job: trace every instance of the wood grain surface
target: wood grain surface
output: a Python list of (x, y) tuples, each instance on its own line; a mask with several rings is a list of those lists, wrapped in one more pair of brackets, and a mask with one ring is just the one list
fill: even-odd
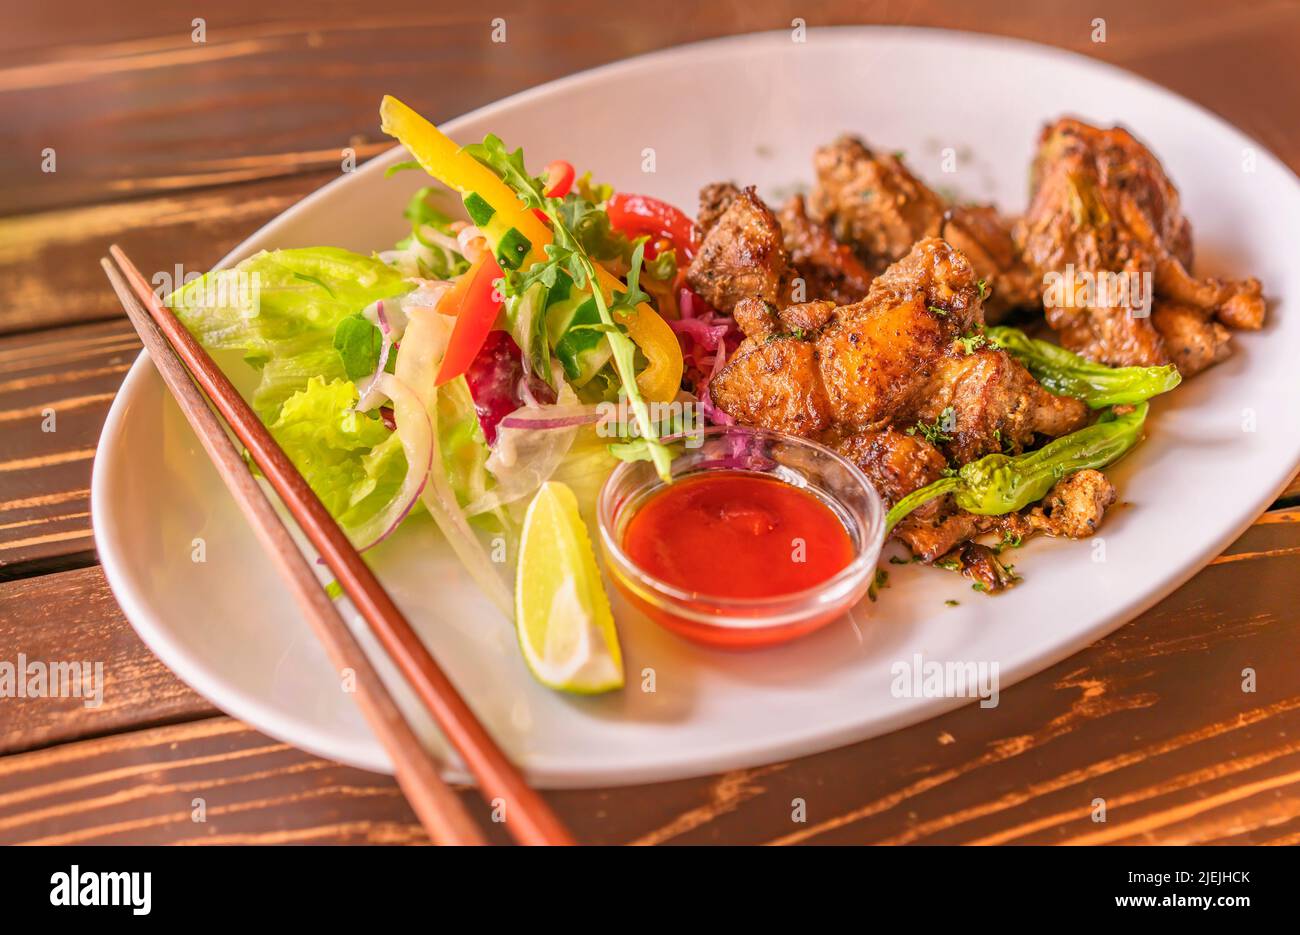
[[(1276, 650), (1300, 641), (1300, 578), (1293, 572), (1300, 547), (1300, 515), (1255, 526), (1228, 551), (1237, 561), (1213, 565), (1149, 613), (1079, 654), (1004, 693), (996, 709), (971, 706), (882, 738), (791, 762), (656, 786), (552, 793), (546, 797), (588, 843), (1056, 843), (1071, 842), (1254, 843), (1300, 841), (1300, 658)], [(0, 843), (243, 842), (414, 843), (423, 835), (391, 780), (309, 756), (195, 704), (186, 723), (103, 736), (0, 758)], [(52, 577), (77, 579), (55, 590), (49, 608), (28, 625), (73, 616), (77, 601), (96, 604), (95, 620), (128, 672), (160, 668), (117, 611), (96, 568)], [(27, 581), (0, 585), (0, 613), (22, 601)], [(505, 840), (474, 793), (463, 798), (494, 840)], [(143, 712), (160, 691), (153, 680), (128, 690)], [(90, 725), (81, 711), (67, 712), (65, 728), (81, 733)], [(195, 796), (206, 801), (206, 822), (190, 820)], [(1107, 823), (1090, 820), (1097, 798), (1107, 801)], [(1255, 670), (1256, 691), (1242, 691), (1245, 669)], [(806, 822), (793, 821), (798, 799), (806, 805)], [(1243, 573), (1251, 575), (1251, 589), (1237, 587)]]
[[(651, 13), (585, 0), (551, 7), (510, 1), (489, 9), (400, 0), (372, 10), (336, 0), (294, 8), (237, 0), (197, 13), (162, 2), (10, 4), (0, 36), (0, 275), (5, 301), (0, 306), (0, 657), (104, 662), (105, 700), (0, 698), (0, 843), (421, 843), (424, 836), (391, 779), (330, 763), (287, 746), (217, 712), (164, 668), (127, 625), (95, 563), (88, 502), (91, 464), (106, 411), (139, 346), (96, 265), (109, 242), (121, 242), (144, 269), (204, 269), (272, 217), (336, 176), (348, 148), (361, 162), (388, 147), (376, 129), (376, 101), (391, 91), (441, 120), (552, 78), (656, 48), (747, 31), (858, 22), (940, 26), (1031, 39), (1112, 62), (1155, 80), (1223, 115), (1299, 168), (1300, 4), (1279, 0), (1124, 3), (798, 2), (662, 3)], [(1216, 561), (1168, 599), (1106, 639), (1004, 693), (997, 709), (969, 707), (885, 737), (799, 760), (684, 782), (548, 794), (547, 798), (585, 843), (1298, 843), (1300, 832), (1300, 483), (1295, 483)], [(508, 838), (467, 792), (465, 801), (494, 841)], [(491, 43), (491, 20), (505, 18), (508, 42)], [(206, 42), (192, 41), (192, 17), (205, 16)], [(1106, 42), (1091, 41), (1097, 17), (1106, 19)], [(1107, 823), (1090, 820), (1098, 798), (1107, 804)], [(41, 171), (46, 149), (54, 149), (56, 172)]]

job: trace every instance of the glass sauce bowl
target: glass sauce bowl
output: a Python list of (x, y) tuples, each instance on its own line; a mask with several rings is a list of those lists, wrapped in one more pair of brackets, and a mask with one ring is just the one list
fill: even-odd
[(861, 600), (871, 585), (884, 537), (886, 508), (861, 470), (830, 449), (805, 439), (777, 432), (740, 426), (713, 426), (694, 434), (669, 440), (677, 454), (670, 469), (674, 480), (711, 471), (736, 471), (776, 478), (817, 497), (843, 524), (852, 546), (850, 563), (821, 583), (793, 593), (753, 598), (730, 597), (685, 590), (659, 579), (633, 561), (623, 547), (629, 521), (646, 501), (665, 486), (649, 461), (620, 463), (604, 484), (597, 505), (599, 533), (608, 570), (616, 586), (630, 602), (660, 624), (686, 638), (715, 647), (754, 648), (779, 644), (810, 632), (838, 618)]

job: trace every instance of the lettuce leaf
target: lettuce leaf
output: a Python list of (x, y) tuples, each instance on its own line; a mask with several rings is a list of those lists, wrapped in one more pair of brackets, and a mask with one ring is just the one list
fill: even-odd
[(355, 386), (347, 380), (310, 377), (305, 387), (286, 399), (269, 430), (328, 509), (345, 529), (357, 528), (387, 505), (400, 489), (408, 467), (399, 436), (387, 428), (377, 416), (353, 411), (358, 395)]
[(251, 398), (253, 408), (344, 530), (357, 529), (390, 502), (401, 486), (408, 466), (400, 440), (377, 416), (353, 411), (359, 395), (348, 368), (334, 342), (341, 322), (356, 318), (378, 333), (359, 313), (374, 302), (410, 291), (400, 274), (380, 261), (333, 247), (264, 251), (227, 270), (211, 272), (168, 297), (167, 302), (206, 349), (241, 351), (248, 363), (260, 371), (260, 381)]
[(243, 352), (247, 361), (262, 372), (262, 379), (250, 402), (267, 424), (277, 419), (281, 405), (294, 393), (304, 388), (311, 377), (347, 379), (344, 363), (332, 344), (339, 322), (377, 301), (411, 291), (400, 274), (379, 260), (331, 247), (264, 251), (227, 270), (214, 271), (188, 284), (165, 300), (189, 329), (208, 350), (235, 350)]

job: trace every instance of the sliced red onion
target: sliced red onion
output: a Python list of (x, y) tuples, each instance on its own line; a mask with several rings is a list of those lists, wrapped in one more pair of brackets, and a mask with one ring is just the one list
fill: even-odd
[(465, 508), (470, 516), (498, 508), (529, 496), (548, 480), (566, 456), (582, 425), (599, 420), (600, 412), (597, 407), (580, 405), (572, 389), (562, 381), (559, 386), (562, 401), (558, 404), (536, 408), (521, 408), (501, 421), (496, 443), (485, 465), (498, 483)]
[(380, 378), (384, 376), (391, 350), (393, 346), (392, 331), (384, 307), (384, 300), (379, 300), (374, 306), (378, 326), (381, 332), (381, 347), (376, 369), (373, 373), (354, 408), (362, 413), (368, 411), (383, 401), (384, 396), (380, 388)]
[(377, 390), (393, 402), (397, 431), (407, 459), (408, 469), (399, 491), (387, 507), (356, 531), (353, 537), (355, 541), (360, 542), (359, 551), (366, 551), (387, 539), (408, 515), (423, 493), (433, 462), (433, 438), (429, 417), (418, 396), (404, 383), (391, 374), (380, 372)]
[(404, 313), (407, 308), (422, 308), (431, 307), (436, 308), (446, 291), (451, 288), (452, 283), (441, 280), (432, 280), (417, 278), (410, 278), (406, 281), (413, 283), (416, 287), (413, 291), (401, 297), (400, 305)]
[(532, 408), (537, 408), (543, 405), (532, 391), (532, 385), (533, 379), (532, 374), (529, 372), (521, 376), (518, 382), (516, 391), (518, 396), (525, 406)]
[(716, 310), (708, 303), (697, 295), (693, 290), (687, 287), (681, 287), (678, 294), (678, 304), (681, 318), (688, 319), (718, 314)]
[(457, 232), (456, 239), (459, 246), (459, 252), (468, 259), (472, 260), (476, 257), (471, 256), (471, 246), (475, 240), (482, 240), (485, 236), (477, 226), (469, 225)]
[(433, 244), (444, 250), (454, 253), (461, 253), (460, 246), (457, 240), (443, 233), (430, 225), (420, 225), (419, 239), (427, 244)]
[[(458, 503), (444, 469), (437, 436), (437, 390), (434, 384), (434, 376), (441, 361), (455, 320), (428, 308), (413, 308), (396, 365), (396, 376), (423, 410), (430, 441), (430, 468), (420, 498), (449, 544), (477, 584), (507, 619), (513, 616), (513, 597), (501, 574), (498, 564), (493, 562)], [(398, 433), (417, 431), (422, 421), (407, 414), (410, 410), (410, 397), (394, 398)]]
[(667, 320), (670, 327), (680, 336), (685, 335), (707, 351), (715, 350), (734, 325), (727, 322), (713, 324), (702, 317), (684, 318), (677, 320)]
[(733, 425), (737, 422), (731, 415), (718, 408), (712, 400), (710, 388), (711, 382), (721, 371), (725, 365), (726, 349), (724, 344), (717, 351), (714, 357), (711, 371), (705, 382), (703, 391), (700, 395), (701, 414), (712, 424), (717, 425)]
[(600, 421), (601, 413), (598, 407), (593, 405), (552, 405), (520, 408), (498, 422), (499, 428), (546, 430), (568, 428), (594, 423)]

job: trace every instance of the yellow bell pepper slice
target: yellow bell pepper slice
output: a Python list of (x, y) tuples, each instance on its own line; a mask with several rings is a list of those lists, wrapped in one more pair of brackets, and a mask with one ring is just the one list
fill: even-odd
[(472, 157), (428, 120), (396, 98), (385, 96), (381, 104), (381, 130), (401, 142), (429, 174), (463, 196), (476, 193), (496, 211), (484, 233), (495, 248), (497, 239), (512, 227), (530, 240), (532, 248), (523, 265), (545, 260), (544, 245), (551, 242), (551, 232), (494, 172)]
[[(618, 316), (620, 323), (626, 326), (628, 335), (647, 359), (647, 366), (637, 377), (637, 384), (643, 396), (649, 401), (670, 402), (676, 398), (680, 390), (684, 364), (680, 344), (675, 333), (665, 320), (646, 303), (639, 303), (634, 314)], [(626, 291), (627, 285), (597, 263), (596, 267), (607, 301), (612, 301), (612, 290)]]
[[(382, 131), (399, 140), (429, 174), (463, 196), (475, 193), (492, 207), (495, 213), (483, 231), (495, 251), (501, 237), (512, 227), (531, 242), (531, 250), (521, 263), (521, 269), (546, 260), (544, 247), (553, 241), (550, 230), (495, 173), (472, 157), (428, 120), (397, 99), (386, 95), (380, 107)], [(648, 304), (640, 303), (634, 315), (620, 316), (620, 323), (626, 326), (628, 335), (647, 359), (647, 367), (637, 376), (637, 386), (648, 401), (667, 402), (675, 399), (680, 389), (683, 367), (681, 349), (675, 334), (666, 322)], [(626, 284), (597, 264), (600, 283), (607, 300), (612, 301), (613, 290), (626, 291)]]

